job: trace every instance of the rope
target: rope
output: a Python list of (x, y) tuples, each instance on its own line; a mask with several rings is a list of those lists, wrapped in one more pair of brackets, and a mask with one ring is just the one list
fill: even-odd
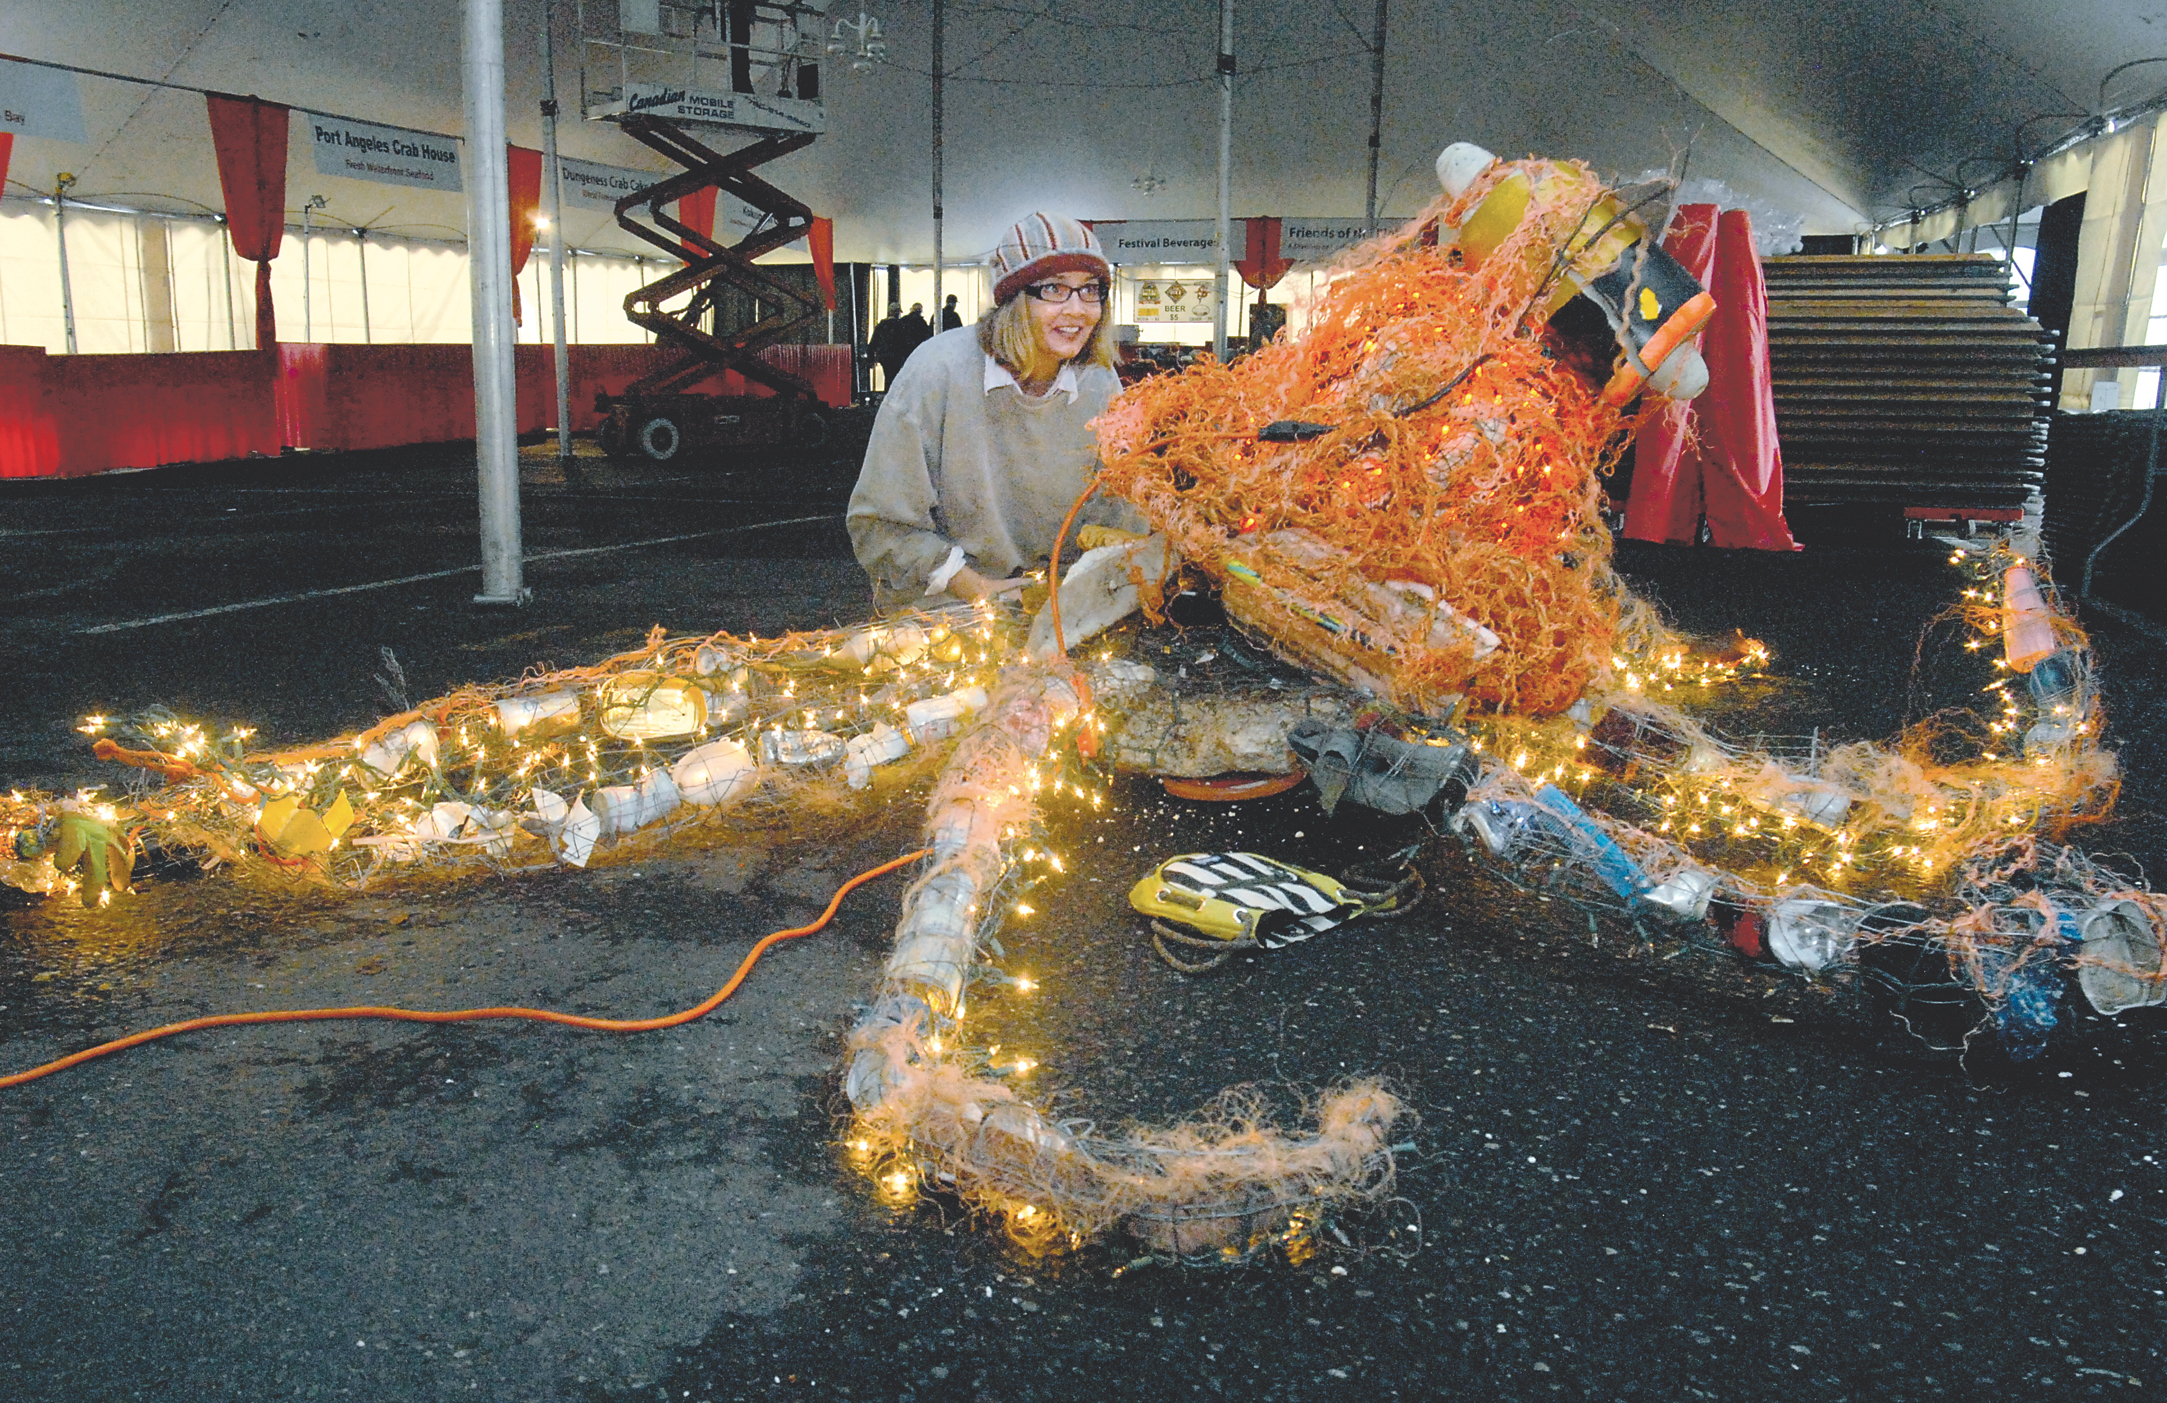
[(1094, 477), (1072, 504), (1056, 537), (1051, 553), (1049, 568), (1049, 607), (1056, 652), (1061, 657), (1066, 658), (1066, 649), (1059, 608), (1060, 566), (1061, 548), (1080, 510), (1101, 485), (1099, 478)]
[(12, 1088), (105, 1055), (178, 1034), (220, 1027), (295, 1022), (373, 1019), (433, 1023), (513, 1019), (552, 1023), (593, 1031), (627, 1033), (655, 1031), (695, 1021), (714, 1010), (735, 993), (764, 953), (776, 943), (812, 934), (824, 928), (838, 911), (844, 897), (857, 887), (923, 857), (931, 850), (922, 848), (858, 874), (839, 886), (821, 916), (807, 925), (772, 932), (756, 944), (723, 987), (700, 1004), (680, 1012), (646, 1019), (624, 1020), (590, 1017), (522, 1007), (500, 1007), (447, 1011), (426, 1011), (377, 1006), (251, 1012), (204, 1017), (166, 1025), (110, 1041), (16, 1074), (0, 1077), (0, 1089)]

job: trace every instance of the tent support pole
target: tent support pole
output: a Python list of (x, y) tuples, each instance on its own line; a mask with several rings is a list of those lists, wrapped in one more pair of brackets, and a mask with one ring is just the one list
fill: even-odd
[(58, 257), (66, 353), (77, 354), (78, 344), (65, 230), (66, 193), (75, 178), (71, 175), (64, 174), (57, 180), (54, 198), (56, 238)]
[(1377, 0), (1372, 50), (1371, 120), (1368, 147), (1365, 221), (1373, 230), (1378, 220), (1378, 183), (1381, 148), (1381, 122), (1385, 73), (1388, 0)]
[(467, 128), (465, 184), (472, 290), (477, 469), (483, 582), (475, 604), (520, 605), (531, 597), (524, 585), (517, 454), (508, 180), (504, 91), (502, 0), (466, 0), (462, 68)]
[(542, 21), (542, 44), (545, 88), (542, 106), (546, 192), (550, 236), (550, 261), (558, 456), (560, 463), (568, 463), (573, 456), (570, 432), (570, 375), (565, 317), (565, 239), (562, 200), (562, 176), (557, 143), (558, 100), (554, 75), (553, 42), (553, 6), (545, 3)]
[(932, 204), (933, 226), (933, 282), (931, 320), (936, 332), (941, 329), (943, 301), (944, 227), (944, 71), (945, 9), (944, 0), (932, 0)]
[(1233, 0), (1220, 0), (1220, 31), (1215, 73), (1219, 90), (1218, 147), (1218, 199), (1216, 229), (1216, 264), (1214, 278), (1214, 356), (1222, 365), (1227, 360), (1229, 320), (1227, 301), (1229, 286), (1231, 204), (1231, 96), (1235, 65), (1233, 49)]

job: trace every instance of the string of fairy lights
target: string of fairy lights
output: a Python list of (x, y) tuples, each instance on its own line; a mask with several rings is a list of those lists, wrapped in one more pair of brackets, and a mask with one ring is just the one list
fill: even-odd
[[(389, 878), (623, 860), (700, 821), (782, 824), (814, 802), (850, 813), (900, 792), (877, 774), (909, 756), (935, 760), (1015, 668), (1027, 615), (984, 607), (785, 638), (663, 638), (594, 668), (534, 676), (506, 688), (466, 688), (339, 741), (287, 751), (251, 750), (252, 730), (153, 712), (84, 718), (80, 731), (139, 778), (67, 797), (9, 794), (5, 880), (102, 904), (129, 890), (129, 856), (143, 838), (307, 880), (358, 887)], [(2052, 649), (2013, 668), (2018, 573), (2039, 567), (2002, 543), (1952, 551), (1964, 647), (1991, 711), (1965, 739), (1971, 750), (1930, 760), (1904, 746), (1828, 745), (1817, 736), (1729, 742), (1695, 716), (1735, 710), (1772, 679), (1769, 651), (1749, 638), (1703, 649), (1658, 634), (1614, 653), (1609, 683), (1560, 716), (1387, 717), (1408, 738), (1467, 744), (1482, 772), (1454, 823), (1509, 876), (1666, 940), (1747, 946), (1720, 926), (1751, 913), (1779, 963), (1814, 979), (1848, 967), (1876, 912), (1899, 902), (1940, 902), (1940, 915), (1871, 936), (1947, 946), (1964, 904), (1990, 888), (2005, 906), (2022, 894), (1990, 860), (2005, 843), (2080, 812), (2113, 773), (2098, 745), (2089, 664), (2082, 642), (2042, 597)], [(970, 1035), (973, 997), (1033, 993), (1035, 978), (1009, 966), (1000, 930), (1038, 915), (1038, 888), (1062, 881), (1070, 864), (1051, 842), (1062, 804), (1099, 815), (1116, 795), (1112, 775), (1087, 758), (1121, 720), (1084, 706), (1052, 728), (1047, 745), (979, 778), (1019, 805), (999, 833), (999, 878), (972, 903), (969, 967), (952, 1005), (937, 999), (910, 1057), (989, 1085), (1020, 1086), (1041, 1066), (1041, 1054)], [(1994, 916), (1946, 963), (1971, 967), (1982, 999), (2009, 1012), (2011, 1046), (2039, 1045), (2055, 1014), (2025, 953), (2031, 927)], [(845, 1143), (884, 1199), (901, 1205), (928, 1188), (954, 1188), (955, 1170), (913, 1134), (862, 1127)], [(972, 1197), (1032, 1243), (1081, 1238), (1073, 1206), (980, 1185)], [(1152, 1150), (1056, 1127), (1069, 1150), (1127, 1164)], [(1304, 1211), (1222, 1253), (1289, 1244), (1323, 1219)], [(1109, 636), (1085, 672), (1133, 653), (1134, 631)], [(584, 850), (572, 841), (574, 813), (596, 820)]]
[[(355, 887), (403, 871), (440, 871), (477, 863), (502, 868), (588, 860), (640, 832), (644, 843), (718, 811), (765, 818), (816, 790), (832, 808), (873, 783), (873, 771), (938, 745), (966, 722), (1021, 641), (1021, 611), (986, 606), (783, 638), (662, 638), (601, 666), (531, 677), (511, 687), (461, 689), (343, 741), (286, 751), (250, 750), (251, 728), (218, 728), (156, 707), (136, 716), (87, 716), (78, 728), (106, 756), (138, 767), (136, 780), (64, 797), (13, 791), (0, 809), (7, 846), (0, 881), (106, 903), (129, 888), (124, 878), (91, 890), (83, 868), (56, 865), (62, 829), (107, 825), (103, 840), (119, 848), (147, 836), (228, 862), (253, 857), (308, 879)], [(567, 822), (576, 809), (597, 820), (582, 847)], [(1058, 783), (1103, 806), (1107, 795), (1076, 778)]]
[[(531, 678), (510, 689), (466, 689), (341, 743), (291, 752), (251, 752), (248, 726), (214, 727), (157, 708), (133, 718), (86, 717), (79, 729), (90, 738), (143, 747), (172, 783), (87, 791), (65, 799), (14, 792), (7, 801), (8, 881), (107, 903), (129, 886), (119, 862), (95, 891), (86, 887), (87, 867), (59, 870), (55, 829), (69, 820), (205, 848), (228, 860), (254, 853), (318, 879), (359, 885), (400, 866), (517, 865), (568, 860), (561, 820), (537, 796), (569, 791), (608, 819), (598, 843), (745, 804), (764, 785), (868, 786), (871, 770), (955, 732), (1020, 644), (1021, 613), (985, 608), (851, 630), (773, 639), (663, 639), (600, 668)], [(2097, 751), (2088, 666), (2081, 649), (2061, 648), (2020, 674), (1998, 650), (2009, 613), (2004, 577), (2033, 563), (2006, 546), (1954, 549), (1967, 653), (1985, 653), (1981, 694), (1993, 707), (1973, 756), (1930, 767), (1898, 760), (1909, 805), (1822, 776), (1842, 749), (1759, 738), (1752, 749), (1725, 742), (1690, 719), (1768, 675), (1768, 650), (1748, 638), (1720, 650), (1695, 650), (1665, 637), (1614, 656), (1611, 690), (1563, 715), (1460, 718), (1494, 785), (1554, 786), (1609, 824), (1683, 852), (1736, 895), (1762, 900), (1806, 880), (1856, 899), (1916, 899), (1948, 884), (1972, 845), (2055, 821), (2070, 805), (2067, 757)], [(1112, 794), (1104, 774), (1048, 756), (1018, 782), (1103, 808)], [(720, 786), (687, 778), (684, 762), (722, 741), (738, 779)]]

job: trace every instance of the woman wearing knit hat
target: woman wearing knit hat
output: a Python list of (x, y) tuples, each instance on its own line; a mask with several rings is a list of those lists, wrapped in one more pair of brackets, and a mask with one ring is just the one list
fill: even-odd
[[(1088, 426), (1118, 391), (1105, 306), (1112, 270), (1089, 227), (1061, 216), (1036, 212), (1010, 228), (992, 256), (995, 308), (977, 325), (939, 333), (911, 356), (885, 395), (846, 520), (855, 552), (884, 607), (980, 599), (1021, 589), (1023, 572), (1047, 561), (1062, 521), (1096, 468), (1096, 441)], [(1138, 530), (1142, 521), (1127, 505), (1101, 497), (1089, 504), (1079, 520)]]

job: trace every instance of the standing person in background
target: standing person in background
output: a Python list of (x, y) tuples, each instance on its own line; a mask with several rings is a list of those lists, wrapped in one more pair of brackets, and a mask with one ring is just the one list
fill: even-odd
[(905, 358), (932, 337), (934, 333), (924, 314), (923, 304), (914, 302), (909, 312), (900, 323), (902, 338), (906, 347)]
[(940, 316), (941, 325), (940, 330), (945, 331), (957, 328), (963, 324), (957, 305), (958, 299), (957, 294), (948, 294)]
[(904, 362), (917, 343), (909, 340), (899, 302), (890, 302), (887, 317), (876, 325), (870, 337), (867, 349), (870, 356), (882, 368), (884, 389), (892, 386)]
[[(1072, 219), (1040, 212), (1012, 227), (993, 255), (995, 308), (975, 326), (943, 332), (911, 359), (880, 408), (846, 518), (855, 554), (872, 579), (877, 600), (884, 608), (984, 599), (1022, 589), (1023, 573), (1047, 561), (1064, 518), (1097, 469), (1097, 441), (1089, 425), (1118, 391), (1105, 315), (1111, 269), (1091, 229)], [(1119, 500), (1100, 495), (1079, 514), (1079, 523), (1146, 530), (1139, 514)]]

